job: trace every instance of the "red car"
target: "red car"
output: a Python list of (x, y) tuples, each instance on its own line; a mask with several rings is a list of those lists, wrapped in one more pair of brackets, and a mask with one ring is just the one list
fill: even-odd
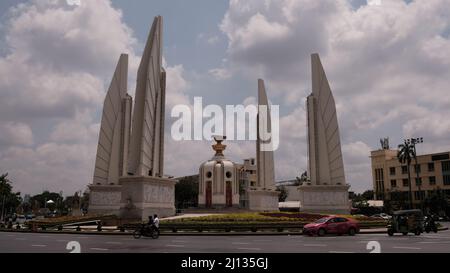
[(337, 234), (339, 235), (344, 234), (348, 234), (353, 237), (360, 230), (358, 222), (352, 219), (342, 217), (332, 216), (328, 216), (330, 217), (325, 217), (318, 220), (313, 223), (308, 224), (303, 227), (303, 234), (312, 236), (313, 235), (323, 236), (326, 234)]

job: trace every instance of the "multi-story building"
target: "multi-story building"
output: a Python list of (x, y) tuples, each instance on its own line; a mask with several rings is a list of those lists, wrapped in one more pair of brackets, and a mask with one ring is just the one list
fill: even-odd
[[(435, 154), (417, 155), (417, 162), (413, 159), (410, 166), (411, 188), (414, 205), (420, 204), (425, 198), (437, 191), (440, 191), (450, 198), (450, 152), (444, 152)], [(409, 200), (408, 168), (406, 164), (401, 164), (397, 157), (397, 150), (385, 149), (371, 152), (373, 183), (373, 187), (376, 200)]]

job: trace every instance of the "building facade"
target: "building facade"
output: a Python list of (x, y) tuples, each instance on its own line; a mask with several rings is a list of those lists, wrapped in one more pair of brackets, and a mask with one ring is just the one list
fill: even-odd
[[(408, 168), (406, 164), (402, 164), (398, 161), (397, 154), (397, 150), (385, 149), (371, 152), (372, 169), (374, 197), (377, 200), (401, 200), (409, 202)], [(413, 158), (410, 166), (411, 186), (412, 190), (413, 204), (418, 205), (428, 196), (430, 196), (437, 191), (440, 191), (450, 198), (450, 152), (430, 154), (417, 156), (417, 165)]]

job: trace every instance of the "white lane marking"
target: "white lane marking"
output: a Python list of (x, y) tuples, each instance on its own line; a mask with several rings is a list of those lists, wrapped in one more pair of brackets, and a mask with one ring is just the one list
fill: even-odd
[(355, 253), (355, 252), (341, 251), (329, 251), (329, 253)]
[(245, 250), (256, 251), (254, 250), (259, 251), (262, 249), (260, 248), (238, 248), (238, 250)]
[(254, 240), (254, 242), (272, 242), (272, 240)]
[(16, 237), (16, 235), (10, 234), (6, 236), (10, 237)]
[(118, 242), (106, 242), (106, 244), (114, 244), (119, 245), (124, 243)]
[(324, 244), (303, 244), (303, 246), (310, 247), (325, 247), (328, 245)]
[(110, 249), (98, 248), (90, 248), (90, 250), (103, 251), (107, 251)]
[(47, 247), (47, 245), (30, 245), (33, 247)]
[(185, 245), (174, 245), (168, 244), (170, 245), (166, 245), (166, 247), (185, 247)]
[(87, 239), (91, 237), (83, 236), (78, 236), (75, 238), (82, 239)]
[(173, 243), (186, 243), (189, 241), (177, 240), (172, 240)]
[(232, 242), (233, 245), (248, 245), (251, 243), (241, 242)]
[(417, 250), (421, 250), (421, 248), (413, 247), (399, 247), (395, 246), (392, 248), (397, 249), (404, 249)]

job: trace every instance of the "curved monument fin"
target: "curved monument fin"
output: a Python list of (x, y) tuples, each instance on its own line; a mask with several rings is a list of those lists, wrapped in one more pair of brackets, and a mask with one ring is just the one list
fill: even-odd
[(162, 17), (158, 16), (154, 20), (144, 51), (138, 71), (135, 100), (135, 104), (133, 112), (133, 120), (128, 171), (131, 174), (138, 176), (162, 176), (163, 174), (164, 121), (165, 99), (165, 73), (162, 67)]
[(309, 171), (312, 184), (342, 185), (346, 184), (345, 179), (343, 162), (341, 149), (340, 136), (335, 101), (325, 73), (318, 54), (312, 54), (311, 58), (312, 68), (312, 94), (307, 98), (308, 120), (308, 135)]
[(119, 177), (124, 175), (125, 171), (124, 165), (127, 155), (127, 142), (129, 131), (129, 124), (131, 112), (131, 98), (127, 94), (128, 55), (122, 54), (117, 65), (111, 84), (107, 92), (104, 102), (99, 137), (95, 166), (93, 181), (94, 185), (102, 184), (100, 185), (117, 184)]
[[(256, 145), (258, 177), (257, 183), (258, 187), (269, 189), (275, 187), (274, 166), (273, 149), (270, 148), (271, 144), (271, 140), (265, 141), (267, 137), (261, 137), (262, 132), (272, 133), (271, 126), (271, 117), (270, 108), (265, 88), (264, 80), (258, 79), (258, 104), (257, 133), (257, 138)], [(261, 148), (263, 144), (265, 147)]]

